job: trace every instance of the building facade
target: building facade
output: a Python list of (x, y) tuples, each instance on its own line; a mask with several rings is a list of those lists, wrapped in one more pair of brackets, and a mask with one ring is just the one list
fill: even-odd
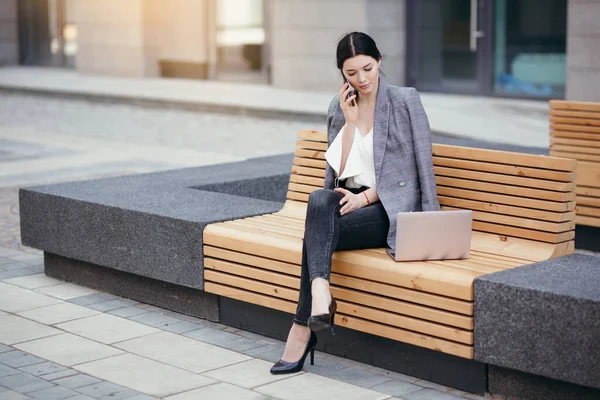
[(341, 78), (335, 64), (335, 46), (341, 35), (351, 31), (365, 31), (374, 37), (384, 55), (383, 68), (388, 80), (395, 84), (413, 86), (422, 91), (545, 99), (558, 98), (600, 101), (600, 0), (168, 0), (0, 0), (0, 63), (72, 68), (82, 73), (138, 77), (176, 77), (262, 83), (281, 88), (330, 91), (338, 88)]

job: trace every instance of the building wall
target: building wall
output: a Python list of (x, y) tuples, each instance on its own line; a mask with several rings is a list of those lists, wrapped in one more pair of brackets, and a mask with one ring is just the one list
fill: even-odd
[(0, 66), (5, 65), (13, 65), (18, 64), (18, 21), (17, 0), (0, 0)]
[(600, 101), (600, 0), (568, 0), (567, 30), (567, 66), (566, 99), (571, 100)]
[(275, 87), (319, 91), (337, 91), (343, 82), (336, 64), (335, 52), (338, 40), (345, 34), (352, 31), (364, 31), (373, 37), (384, 56), (383, 68), (390, 83), (399, 84), (404, 82), (405, 29), (404, 18), (405, 0), (276, 0), (270, 2), (270, 26), (272, 82)]
[(205, 0), (126, 0), (70, 0), (71, 14), (78, 27), (78, 50), (76, 67), (79, 72), (132, 77), (155, 77), (161, 74), (161, 60), (180, 63), (206, 63), (208, 50), (206, 36)]

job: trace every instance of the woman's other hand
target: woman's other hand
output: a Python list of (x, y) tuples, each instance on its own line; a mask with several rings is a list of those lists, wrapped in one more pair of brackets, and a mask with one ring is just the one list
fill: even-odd
[(340, 215), (344, 215), (363, 207), (368, 204), (366, 197), (361, 193), (355, 194), (345, 189), (341, 188), (334, 188), (335, 191), (344, 195), (342, 199), (339, 204), (342, 206), (340, 210)]
[(343, 112), (346, 122), (347, 123), (355, 126), (358, 120), (358, 107), (355, 100), (356, 98), (356, 94), (354, 94), (348, 98), (347, 97), (351, 90), (351, 88), (348, 83), (345, 82), (342, 86), (340, 90), (340, 106)]

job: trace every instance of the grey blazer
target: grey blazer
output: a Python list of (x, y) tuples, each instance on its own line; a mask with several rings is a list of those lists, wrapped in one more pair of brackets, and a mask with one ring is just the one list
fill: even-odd
[[(416, 211), (435, 211), (440, 210), (437, 194), (432, 158), (432, 146), (429, 122), (416, 89), (390, 85), (380, 76), (375, 109), (373, 132), (373, 138), (376, 186), (377, 193), (390, 221), (387, 243), (391, 248), (395, 248), (397, 216), (397, 212)], [(346, 122), (339, 103), (339, 95), (335, 96), (329, 107), (327, 126), (329, 145)], [(324, 189), (334, 189), (335, 173), (327, 163)]]

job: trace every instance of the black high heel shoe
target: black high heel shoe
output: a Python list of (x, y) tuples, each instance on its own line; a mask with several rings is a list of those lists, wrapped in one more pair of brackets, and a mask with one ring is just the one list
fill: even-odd
[(311, 330), (315, 332), (329, 328), (330, 328), (332, 336), (335, 334), (334, 329), (334, 321), (335, 315), (337, 308), (337, 304), (333, 296), (329, 308), (329, 314), (322, 314), (314, 316), (310, 316), (307, 322), (308, 326)]
[(279, 360), (270, 370), (271, 374), (289, 374), (298, 372), (302, 370), (307, 356), (310, 351), (311, 357), (311, 365), (314, 365), (314, 355), (315, 347), (317, 343), (317, 338), (314, 332), (311, 331), (311, 335), (306, 348), (302, 357), (298, 361), (294, 362), (288, 362), (283, 360)]

